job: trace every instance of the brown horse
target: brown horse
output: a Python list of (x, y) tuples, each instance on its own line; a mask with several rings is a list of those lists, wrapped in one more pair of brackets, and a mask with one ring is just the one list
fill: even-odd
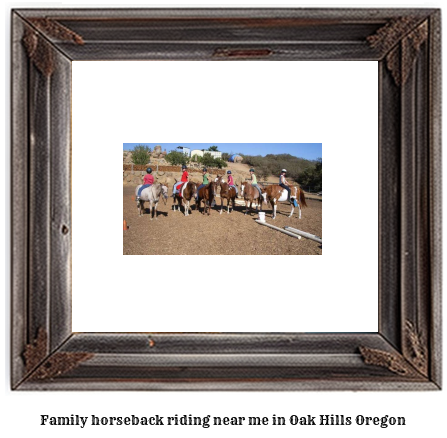
[(203, 214), (205, 214), (208, 206), (208, 215), (210, 215), (211, 206), (214, 199), (216, 195), (216, 189), (217, 185), (214, 181), (201, 188), (197, 192), (197, 200), (196, 205), (199, 212), (202, 199), (204, 202), (204, 209)]
[[(287, 202), (288, 195), (287, 190), (282, 187), (278, 185), (269, 185), (265, 190), (263, 194), (264, 199), (266, 203), (271, 203), (273, 210), (272, 220), (276, 218), (276, 211), (278, 202)], [(307, 207), (306, 198), (305, 200), (304, 191), (298, 186), (291, 186), (291, 199), (295, 199), (298, 204), (299, 213), (298, 216), (301, 220), (301, 207)], [(292, 217), (294, 210), (294, 206), (291, 202), (291, 211), (288, 217)]]
[(184, 215), (187, 216), (189, 215), (190, 205), (191, 200), (196, 197), (197, 193), (197, 187), (196, 183), (192, 182), (187, 182), (182, 185), (179, 191), (175, 196), (173, 202), (174, 207), (174, 211), (176, 211), (176, 200), (178, 205), (178, 211), (181, 211), (181, 206), (185, 207), (184, 208)]
[(235, 208), (235, 200), (237, 195), (236, 190), (234, 187), (230, 187), (228, 183), (222, 181), (222, 176), (220, 176), (216, 179), (216, 183), (219, 187), (220, 185), (221, 192), (220, 190), (221, 206), (220, 214), (222, 214), (223, 208), (223, 198), (227, 199), (227, 214), (231, 213), (230, 212), (230, 200), (232, 203), (232, 210), (236, 209)]
[(252, 205), (253, 201), (256, 201), (256, 210), (258, 210), (258, 205), (261, 212), (263, 199), (260, 195), (259, 191), (248, 182), (242, 182), (241, 187), (241, 197), (243, 197), (245, 202), (246, 208), (245, 214), (247, 214), (248, 209), (248, 205), (250, 205), (250, 212), (252, 209)]

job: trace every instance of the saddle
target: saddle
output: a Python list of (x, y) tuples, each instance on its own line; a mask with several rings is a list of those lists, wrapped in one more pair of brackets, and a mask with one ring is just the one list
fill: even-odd
[(176, 188), (177, 193), (176, 194), (177, 196), (182, 197), (183, 192), (183, 188), (185, 184), (185, 182), (182, 182), (184, 183), (178, 185)]

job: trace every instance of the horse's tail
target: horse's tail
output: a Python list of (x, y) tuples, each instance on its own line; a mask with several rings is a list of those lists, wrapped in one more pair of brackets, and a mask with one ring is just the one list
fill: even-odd
[(306, 199), (304, 193), (304, 192), (301, 188), (300, 186), (299, 188), (299, 198), (302, 205), (302, 207), (307, 207)]

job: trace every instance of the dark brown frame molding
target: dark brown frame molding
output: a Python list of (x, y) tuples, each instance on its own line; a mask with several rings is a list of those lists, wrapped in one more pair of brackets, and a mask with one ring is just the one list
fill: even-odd
[[(12, 360), (11, 387), (24, 390), (113, 390), (425, 390), (441, 388), (441, 60), (440, 9), (102, 9), (25, 9), (12, 11)], [(133, 60), (153, 60), (246, 61), (319, 60), (378, 60), (379, 90), (379, 333), (242, 333), (71, 333), (71, 61), (76, 60)]]

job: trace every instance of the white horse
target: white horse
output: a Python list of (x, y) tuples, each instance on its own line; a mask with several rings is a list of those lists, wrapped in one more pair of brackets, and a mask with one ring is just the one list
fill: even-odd
[[(168, 190), (167, 186), (157, 183), (146, 188), (142, 190), (140, 198), (137, 202), (137, 207), (139, 216), (142, 216), (144, 212), (144, 202), (150, 202), (150, 219), (152, 220), (154, 216), (157, 220), (157, 208), (160, 196), (162, 196), (165, 204), (168, 197)], [(135, 194), (138, 196), (138, 191), (141, 185), (137, 186)], [(153, 210), (153, 206), (154, 208), (154, 213)]]

